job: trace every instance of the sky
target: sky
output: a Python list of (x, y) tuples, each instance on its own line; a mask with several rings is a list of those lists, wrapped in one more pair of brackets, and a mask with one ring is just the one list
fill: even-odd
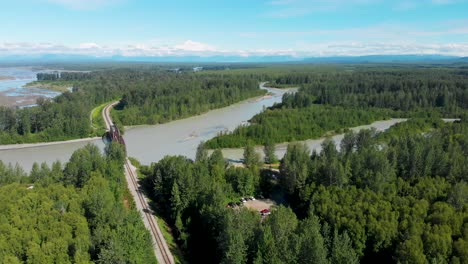
[(76, 54), (102, 57), (111, 56), (212, 56), (216, 55), (257, 56), (285, 55), (295, 57), (311, 57), (410, 54), (432, 54), (468, 56), (468, 0), (274, 0), (196, 0), (192, 1), (172, 0), (16, 0), (2, 2), (0, 13), (0, 56), (50, 54)]

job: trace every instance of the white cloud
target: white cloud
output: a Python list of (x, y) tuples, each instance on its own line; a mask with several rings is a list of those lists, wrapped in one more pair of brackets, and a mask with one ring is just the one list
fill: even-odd
[(386, 43), (380, 42), (369, 43), (363, 42), (351, 42), (347, 43), (342, 43), (312, 44), (304, 48), (311, 50), (314, 49), (320, 51), (319, 56), (351, 56), (374, 55), (400, 55), (411, 54), (422, 55), (435, 54), (461, 56), (468, 56), (468, 43), (431, 44), (424, 44), (409, 42)]
[(133, 56), (146, 56), (197, 55), (208, 55), (223, 52), (210, 45), (192, 40), (188, 40), (180, 44), (170, 45), (160, 43), (156, 44), (152, 41), (145, 43), (116, 46), (112, 47), (91, 42), (82, 43), (72, 46), (67, 46), (58, 44), (48, 43), (16, 42), (10, 42), (0, 43), (0, 55), (23, 55), (46, 54), (78, 54), (96, 56), (108, 56), (112, 55)]
[(297, 57), (320, 56), (349, 56), (372, 55), (418, 54), (434, 54), (464, 56), (468, 56), (468, 42), (460, 43), (433, 43), (423, 44), (416, 42), (401, 41), (387, 42), (340, 41), (321, 43), (302, 43), (297, 48), (279, 49), (256, 49), (228, 50), (216, 49), (210, 45), (188, 40), (183, 43), (176, 45), (161, 45), (141, 44), (113, 47), (91, 43), (84, 43), (73, 46), (68, 46), (50, 43), (0, 43), (0, 56), (17, 55), (65, 54), (86, 55), (100, 57), (117, 55), (130, 57), (135, 56), (153, 56), (157, 57), (166, 56), (203, 56), (224, 55), (228, 56), (233, 55), (246, 57), (253, 56), (268, 56), (283, 55)]
[(175, 48), (180, 50), (187, 51), (195, 51), (199, 52), (204, 51), (214, 51), (215, 49), (214, 47), (207, 44), (202, 43), (193, 41), (191, 40), (187, 40), (182, 44), (176, 45)]
[(98, 44), (94, 43), (82, 43), (77, 46), (81, 49), (97, 49), (101, 48)]

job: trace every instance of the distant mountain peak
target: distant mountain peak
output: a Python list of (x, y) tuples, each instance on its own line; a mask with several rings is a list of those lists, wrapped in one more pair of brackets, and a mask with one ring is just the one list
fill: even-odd
[(117, 55), (102, 57), (88, 55), (70, 54), (37, 54), (33, 55), (16, 55), (0, 56), (0, 63), (12, 63), (19, 62), (24, 63), (28, 62), (37, 63), (64, 62), (162, 62), (197, 62), (214, 63), (218, 62), (223, 63), (280, 63), (284, 62), (315, 63), (381, 63), (404, 62), (446, 62), (467, 61), (468, 57), (460, 57), (435, 54), (383, 55), (348, 56), (300, 57), (296, 57), (288, 55), (244, 56), (237, 55), (189, 56), (127, 56)]

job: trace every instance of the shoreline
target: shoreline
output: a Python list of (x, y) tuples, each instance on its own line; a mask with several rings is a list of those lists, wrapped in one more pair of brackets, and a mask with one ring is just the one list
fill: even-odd
[(37, 99), (41, 97), (41, 96), (36, 95), (18, 96), (11, 96), (7, 95), (8, 91), (2, 91), (4, 92), (0, 92), (0, 104), (1, 106), (12, 107), (25, 107), (30, 106), (36, 104)]
[(0, 145), (0, 151), (18, 149), (32, 148), (39, 147), (55, 145), (72, 143), (83, 142), (93, 141), (99, 139), (101, 139), (101, 137), (89, 137), (87, 138), (76, 139), (61, 141), (48, 142), (34, 143), (26, 143), (18, 144)]
[[(333, 131), (329, 131), (327, 132), (321, 136), (316, 138), (310, 138), (302, 140), (288, 141), (278, 143), (274, 143), (275, 147), (287, 147), (289, 144), (294, 143), (304, 143), (308, 141), (317, 140), (323, 140), (339, 135), (343, 135), (346, 133), (336, 133)], [(407, 118), (391, 118), (387, 119), (384, 119), (375, 121), (369, 124), (365, 124), (353, 127), (343, 128), (345, 129), (354, 130), (367, 129), (361, 127), (365, 127), (369, 126), (373, 128), (375, 128), (375, 124), (378, 123), (388, 121), (395, 121), (398, 123), (405, 122), (409, 119)], [(221, 150), (236, 151), (234, 150), (245, 149), (243, 148), (233, 147), (231, 148), (220, 148)], [(263, 149), (263, 145), (254, 145), (254, 149), (255, 148)], [(216, 149), (208, 149), (213, 151)]]
[[(294, 143), (304, 144), (308, 146), (312, 144), (321, 144), (325, 139), (330, 138), (334, 140), (336, 144), (337, 143), (334, 137), (340, 137), (344, 136), (345, 132), (341, 133), (335, 133), (321, 136), (317, 138), (311, 138), (303, 140), (299, 140), (287, 142), (275, 143), (275, 152), (278, 158), (282, 158), (287, 149), (288, 145)], [(411, 118), (389, 118), (391, 119), (386, 119), (375, 121), (369, 124), (360, 125), (355, 127), (346, 128), (355, 132), (365, 129), (375, 128), (378, 131), (385, 131), (396, 124), (406, 122)], [(235, 160), (239, 160), (242, 156), (244, 148), (237, 148), (220, 148), (223, 153), (227, 159)], [(263, 158), (263, 145), (254, 145), (255, 151)], [(447, 123), (455, 122), (461, 120), (458, 118), (442, 118), (443, 121)], [(378, 123), (390, 122), (394, 123), (383, 129), (378, 127)], [(216, 149), (208, 149), (208, 153), (212, 153)], [(310, 152), (314, 149), (309, 148)]]
[[(209, 112), (225, 108), (233, 107), (240, 104), (247, 103), (251, 103), (258, 102), (264, 100), (269, 99), (275, 96), (274, 94), (269, 94), (267, 90), (267, 94), (257, 96), (245, 99), (241, 101), (223, 107), (217, 108), (212, 109), (199, 114), (179, 119), (172, 120), (168, 122), (161, 123), (155, 124), (144, 124), (124, 126), (124, 131), (130, 130), (135, 128), (153, 126), (168, 124), (169, 123), (183, 120), (198, 117), (208, 113)], [(268, 82), (263, 82), (259, 84), (259, 88), (265, 90), (271, 89), (275, 89), (281, 91), (282, 93), (289, 92), (297, 92), (293, 90), (300, 88), (298, 87), (294, 87), (281, 89), (272, 87), (268, 87), (264, 85)]]
[(35, 88), (49, 90), (63, 93), (64, 92), (69, 91), (70, 85), (59, 85), (44, 83), (42, 83), (38, 81), (33, 81), (24, 85), (23, 88)]
[[(62, 141), (44, 142), (32, 143), (14, 144), (4, 145), (0, 145), (0, 151), (30, 148), (47, 146), (63, 144), (92, 141), (102, 137), (89, 137), (87, 138), (75, 139)], [(239, 102), (223, 107), (209, 110), (204, 113), (201, 113), (197, 115), (191, 116), (184, 118), (170, 121), (165, 123), (159, 124), (155, 124), (151, 125), (147, 124), (128, 126), (124, 126), (124, 131), (130, 130), (135, 128), (167, 124), (169, 123), (183, 120), (197, 117), (207, 113), (211, 111), (230, 107), (247, 102), (251, 100), (256, 100), (258, 101), (270, 98), (273, 95), (266, 94), (260, 95), (252, 98), (248, 98)], [(266, 87), (267, 82), (261, 82), (258, 87), (265, 90), (270, 89), (276, 89), (282, 91), (282, 92), (287, 91), (293, 90), (296, 88), (290, 88), (282, 89)]]
[[(44, 89), (32, 87), (24, 87), (20, 88), (14, 88), (6, 90), (0, 91), (0, 105), (8, 107), (28, 107), (36, 105), (37, 99), (42, 98), (46, 98), (50, 99), (60, 94), (60, 92)], [(29, 93), (23, 89), (30, 89)]]
[(124, 126), (124, 131), (130, 130), (135, 128), (152, 126), (163, 125), (173, 122), (180, 121), (187, 119), (198, 117), (206, 114), (212, 111), (230, 107), (240, 104), (245, 103), (252, 103), (271, 98), (272, 96), (265, 95), (261, 95), (259, 96), (258, 96), (242, 100), (233, 104), (218, 108), (214, 108), (199, 114), (194, 115), (178, 119), (172, 120), (167, 122), (154, 124), (144, 124), (136, 125)]

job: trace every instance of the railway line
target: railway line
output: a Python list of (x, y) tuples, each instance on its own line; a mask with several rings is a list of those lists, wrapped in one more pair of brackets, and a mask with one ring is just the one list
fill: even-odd
[[(170, 264), (175, 264), (174, 259), (170, 251), (159, 227), (146, 199), (141, 190), (137, 180), (136, 174), (130, 161), (126, 157), (125, 165), (125, 169), (127, 184), (133, 197), (137, 207), (143, 218), (146, 227), (150, 232), (153, 242), (155, 254), (159, 263)], [(117, 101), (106, 106), (103, 110), (103, 118), (105, 121), (107, 129), (111, 135), (110, 138), (120, 143), (126, 145), (119, 131), (114, 125), (110, 116), (110, 109), (117, 104)]]

